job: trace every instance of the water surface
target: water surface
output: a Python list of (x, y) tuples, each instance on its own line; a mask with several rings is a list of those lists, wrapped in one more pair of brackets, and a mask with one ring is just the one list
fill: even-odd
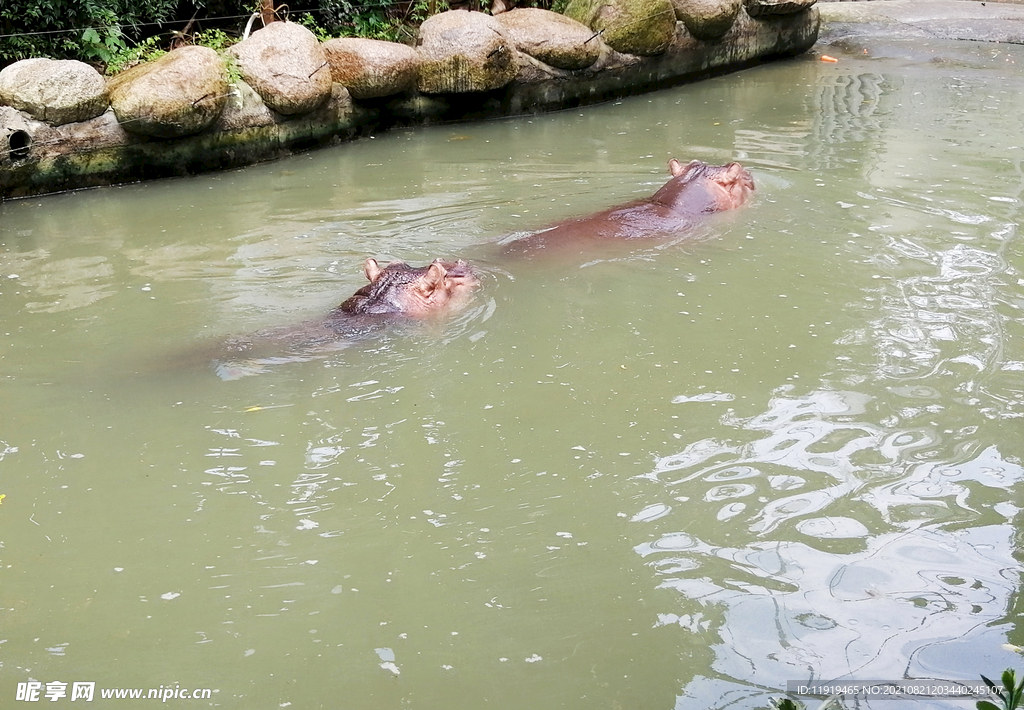
[[(13, 703), (18, 683), (94, 681), (99, 688), (211, 688), (212, 700), (168, 701), (206, 707), (383, 708), (759, 708), (794, 679), (975, 679), (1017, 663), (1003, 643), (1024, 644), (1017, 626), (1020, 480), (1024, 474), (1024, 247), (1018, 229), (1024, 197), (1024, 49), (1004, 45), (894, 43), (846, 47), (835, 65), (808, 56), (612, 104), (536, 117), (396, 132), (242, 171), (6, 202), (0, 209), (0, 581), (0, 704)], [(413, 325), (300, 362), (264, 363), (227, 382), (196, 352), (229, 336), (316, 318), (359, 288), (367, 256), (422, 264), (436, 257), (468, 256), (483, 270), (484, 286), (468, 309), (445, 322)], [(686, 238), (575, 258), (505, 263), (488, 244), (501, 237), (654, 193), (670, 158), (743, 162), (759, 186), (749, 206), (711, 219)], [(930, 699), (919, 707), (973, 707), (973, 701)]]

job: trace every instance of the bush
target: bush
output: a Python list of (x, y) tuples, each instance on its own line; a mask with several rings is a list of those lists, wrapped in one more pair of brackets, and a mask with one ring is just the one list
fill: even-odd
[[(157, 56), (162, 51), (181, 43), (205, 45), (220, 50), (236, 41), (247, 18), (260, 7), (260, 0), (0, 0), (0, 68), (18, 60), (33, 57), (82, 60), (104, 68), (110, 73)], [(408, 42), (415, 37), (415, 28), (430, 16), (449, 8), (449, 0), (303, 0), (285, 5), (273, 0), (279, 13), (291, 12), (291, 19), (301, 22), (321, 37), (355, 36)], [(564, 4), (566, 0), (518, 0), (518, 6), (550, 7)], [(491, 0), (463, 0), (459, 5), (488, 10)]]
[[(172, 19), (179, 5), (178, 0), (4, 0), (0, 7), (0, 66), (28, 57), (72, 58), (95, 63), (107, 63), (113, 55), (126, 49), (129, 45), (160, 31), (159, 23)], [(196, 4), (202, 0), (185, 0)]]

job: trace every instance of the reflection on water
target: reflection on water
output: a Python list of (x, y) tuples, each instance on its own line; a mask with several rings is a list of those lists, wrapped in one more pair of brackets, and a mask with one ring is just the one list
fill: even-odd
[[(737, 131), (737, 147), (767, 165), (803, 165), (809, 157), (823, 169), (852, 158), (842, 143), (867, 142), (880, 146), (867, 155), (869, 184), (835, 204), (857, 215), (848, 221), (851, 246), (873, 233), (882, 237), (862, 261), (873, 280), (853, 307), (863, 320), (834, 341), (856, 355), (838, 355), (836, 370), (825, 377), (844, 386), (797, 395), (791, 384), (778, 388), (764, 412), (747, 418), (729, 412), (718, 421), (736, 432), (691, 441), (681, 450), (658, 458), (652, 471), (639, 477), (659, 485), (663, 502), (648, 503), (631, 519), (657, 537), (635, 547), (667, 588), (678, 591), (688, 612), (660, 614), (658, 625), (677, 625), (700, 636), (715, 631), (719, 640), (712, 674), (696, 678), (677, 699), (677, 708), (759, 704), (789, 680), (966, 678), (965, 668), (1000, 668), (1015, 662), (1002, 650), (1021, 573), (1014, 557), (1018, 496), (1009, 494), (1022, 478), (1019, 424), (1009, 427), (1012, 439), (999, 444), (979, 435), (979, 418), (1017, 423), (1022, 416), (1020, 258), (1016, 208), (1006, 222), (1003, 206), (1020, 204), (1021, 161), (1011, 157), (1009, 185), (978, 173), (1006, 172), (972, 155), (943, 155), (912, 138), (888, 114), (900, 115), (912, 80), (871, 73), (823, 80), (818, 91), (821, 113), (813, 132), (821, 142), (801, 151), (804, 131)], [(966, 162), (950, 166), (981, 181), (981, 195), (970, 200), (920, 169), (921, 159)], [(956, 82), (957, 109), (973, 115), (981, 103), (998, 103), (991, 85)], [(717, 525), (696, 527), (690, 517), (694, 508), (711, 504)], [(928, 85), (911, 95), (931, 104), (942, 94)], [(733, 401), (730, 396), (678, 397), (673, 402)], [(970, 131), (983, 137), (1001, 129), (974, 125)]]
[[(217, 707), (457, 707), (469, 701), (494, 707), (764, 708), (792, 680), (976, 679), (1020, 662), (1004, 643), (1024, 644), (1019, 630), (1019, 491), (1024, 473), (1024, 249), (1018, 229), (1023, 198), (1021, 48), (896, 43), (847, 49), (835, 65), (807, 57), (609, 105), (527, 119), (399, 132), (242, 171), (0, 204), (0, 403), (0, 699), (28, 680), (96, 681), (101, 687), (211, 687)], [(447, 320), (385, 330), (346, 348), (237, 364), (251, 377), (218, 380), (209, 358), (187, 357), (205, 342), (320, 318), (362, 284), (365, 257), (425, 263), (436, 257), (469, 257), (486, 280), (470, 308)], [(712, 218), (687, 239), (526, 265), (502, 262), (493, 243), (502, 237), (654, 193), (671, 158), (745, 162), (759, 188), (745, 208)], [(969, 701), (934, 698), (920, 707), (971, 707)], [(884, 701), (847, 700), (847, 707), (881, 707)]]
[[(1019, 579), (1012, 545), (1017, 507), (1002, 496), (1024, 477), (1020, 463), (1003, 458), (996, 445), (979, 450), (973, 426), (952, 434), (948, 445), (935, 430), (891, 430), (865, 420), (870, 398), (854, 392), (824, 391), (797, 398), (780, 391), (765, 413), (744, 419), (727, 416), (722, 422), (737, 429), (742, 445), (702, 439), (663, 459), (644, 478), (663, 486), (665, 498), (682, 503), (649, 505), (633, 519), (658, 537), (635, 548), (661, 580), (661, 587), (679, 591), (689, 608), (699, 604), (702, 634), (712, 629), (722, 636), (714, 671), (768, 689), (799, 679), (961, 678), (967, 657), (1003, 664), (996, 652), (1005, 631), (995, 632), (987, 626), (1002, 621)], [(672, 527), (671, 507), (684, 517), (693, 506), (714, 502), (716, 520), (731, 523), (695, 531)], [(698, 700), (711, 707), (731, 690), (726, 682), (702, 680), (689, 687), (677, 706)], [(696, 615), (672, 613), (658, 621), (692, 629)], [(731, 519), (742, 513), (745, 531)]]
[[(1000, 253), (1002, 244), (992, 251), (965, 244), (953, 244), (938, 252), (907, 238), (887, 240), (887, 253), (883, 256), (904, 273), (918, 266), (924, 273), (891, 279), (892, 286), (879, 288), (875, 296), (880, 304), (881, 318), (869, 324), (871, 331), (866, 337), (875, 344), (879, 354), (879, 371), (882, 376), (903, 382), (948, 377), (958, 379), (960, 392), (971, 393), (978, 389), (978, 379), (984, 379), (1003, 369), (1018, 370), (1020, 365), (1014, 354), (1006, 352), (1005, 318), (1000, 311), (1000, 297), (1012, 272)], [(972, 400), (986, 416), (1024, 416), (1024, 411), (1014, 410), (1009, 402), (985, 402), (973, 396)], [(1016, 231), (1014, 225), (1008, 225), (991, 235), (1007, 244)]]
[[(713, 669), (719, 678), (702, 677), (689, 684), (677, 701), (677, 707), (724, 707), (723, 698), (747, 698), (745, 703), (765, 702), (768, 689), (778, 688), (780, 679), (945, 679), (962, 677), (965, 658), (981, 665), (1006, 663), (997, 651), (1007, 631), (1004, 615), (1008, 598), (1017, 590), (1017, 574), (1000, 575), (1000, 570), (1016, 570), (1017, 564), (1007, 552), (1012, 543), (1013, 528), (1008, 523), (951, 532), (929, 527), (869, 537), (862, 551), (834, 554), (800, 542), (761, 543), (742, 549), (694, 544), (693, 556), (705, 555), (732, 571), (727, 584), (715, 584), (690, 576), (664, 579), (663, 586), (676, 590), (688, 600), (699, 600), (707, 616), (720, 618), (720, 647)], [(737, 686), (724, 678), (741, 678), (752, 686)]]

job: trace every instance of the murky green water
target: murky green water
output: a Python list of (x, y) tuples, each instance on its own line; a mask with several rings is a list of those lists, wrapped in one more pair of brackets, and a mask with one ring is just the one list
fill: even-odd
[[(99, 698), (102, 688), (212, 688), (212, 700), (168, 700), (171, 705), (236, 708), (763, 708), (791, 679), (975, 679), (1020, 662), (1002, 643), (1017, 643), (1020, 480), (1024, 473), (1024, 247), (1018, 228), (1024, 197), (1024, 48), (962, 44), (852, 46), (832, 65), (806, 57), (614, 104), (534, 118), (400, 132), (237, 172), (0, 204), (0, 622), (0, 707), (15, 706), (18, 683), (49, 682), (95, 682), (95, 707), (135, 705)], [(359, 287), (365, 257), (414, 261), (463, 255), (486, 270), (485, 284), (470, 309), (445, 323), (410, 327), (310, 361), (280, 364), (225, 382), (188, 354), (206, 340), (317, 317)], [(759, 184), (752, 204), (709, 221), (691, 240), (554, 263), (504, 263), (481, 243), (648, 194), (661, 185), (671, 157), (743, 161)], [(973, 707), (973, 702), (930, 699), (914, 707)]]

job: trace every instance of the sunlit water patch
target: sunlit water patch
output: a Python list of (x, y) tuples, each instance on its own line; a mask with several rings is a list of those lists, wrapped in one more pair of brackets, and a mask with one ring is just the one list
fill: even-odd
[[(796, 679), (960, 678), (965, 664), (1002, 663), (998, 628), (1016, 591), (1017, 565), (1011, 554), (1017, 506), (1000, 495), (1020, 482), (1024, 468), (1000, 454), (996, 446), (981, 448), (970, 433), (891, 430), (865, 419), (869, 399), (854, 393), (821, 392), (796, 398), (780, 393), (765, 413), (748, 419), (725, 419), (737, 431), (733, 441), (700, 440), (663, 459), (644, 478), (664, 486), (666, 499), (679, 501), (674, 516), (636, 515), (633, 522), (656, 525), (656, 538), (635, 548), (662, 580), (661, 587), (679, 590), (686, 615), (673, 610), (674, 617), (690, 619), (701, 608), (707, 631), (718, 629), (723, 648), (713, 668), (719, 673), (768, 689)], [(739, 527), (721, 493), (723, 476), (742, 476), (745, 498), (757, 492)], [(709, 694), (729, 692), (718, 683), (697, 682), (683, 697), (711, 702)], [(690, 519), (681, 527), (673, 527), (674, 519)], [(694, 524), (713, 515), (717, 523)], [(717, 510), (695, 512), (713, 502)]]

